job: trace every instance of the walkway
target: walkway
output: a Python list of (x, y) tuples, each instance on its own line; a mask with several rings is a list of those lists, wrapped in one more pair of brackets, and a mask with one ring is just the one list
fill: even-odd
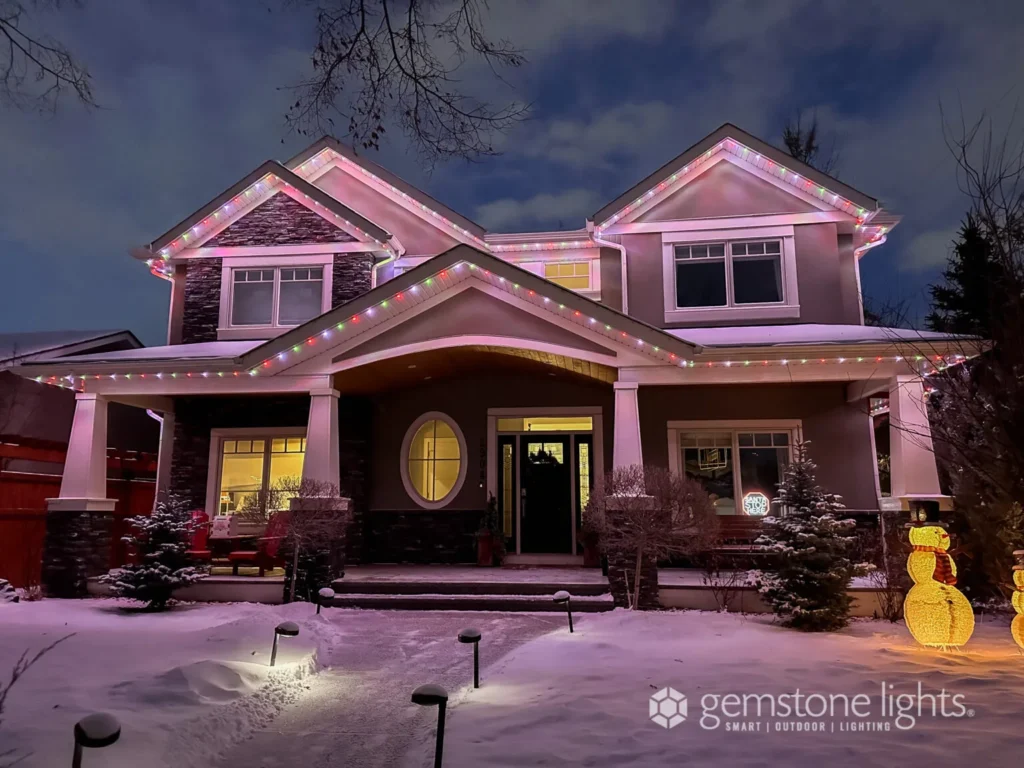
[(484, 633), (481, 645), (482, 684), (486, 686), (488, 666), (523, 643), (566, 624), (562, 615), (480, 613), (343, 611), (331, 611), (346, 632), (325, 655), (331, 667), (317, 675), (310, 690), (299, 703), (280, 715), (269, 727), (226, 753), (218, 768), (312, 768), (339, 767), (365, 768), (402, 766), (405, 753), (436, 719), (436, 710), (427, 711), (410, 703), (410, 692), (421, 683), (436, 682), (447, 688), (453, 700), (472, 686), (472, 653), (470, 647), (457, 643), (458, 630), (473, 625)]

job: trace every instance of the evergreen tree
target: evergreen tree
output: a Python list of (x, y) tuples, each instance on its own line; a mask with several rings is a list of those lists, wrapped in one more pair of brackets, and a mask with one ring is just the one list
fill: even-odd
[(929, 330), (978, 336), (988, 339), (993, 337), (992, 309), (1001, 305), (997, 294), (1001, 285), (999, 265), (993, 255), (990, 242), (975, 217), (969, 214), (962, 225), (953, 251), (943, 272), (943, 283), (929, 287), (932, 300), (932, 309), (926, 320)]
[(204, 575), (197, 571), (193, 560), (187, 554), (192, 527), (191, 516), (182, 506), (172, 501), (161, 500), (150, 515), (129, 518), (127, 522), (132, 526), (132, 532), (121, 539), (129, 544), (140, 561), (114, 570), (102, 577), (101, 581), (110, 585), (114, 594), (147, 603), (147, 610), (163, 610), (175, 590), (198, 581)]
[(866, 574), (871, 566), (853, 564), (849, 556), (855, 541), (852, 531), (855, 525), (853, 521), (836, 518), (845, 509), (839, 497), (822, 490), (815, 482), (815, 465), (808, 455), (806, 442), (797, 442), (794, 447), (794, 458), (786, 469), (775, 500), (782, 513), (781, 517), (767, 517), (764, 522), (764, 531), (757, 543), (765, 547), (771, 562), (764, 570), (755, 574), (755, 581), (762, 597), (785, 625), (807, 631), (830, 631), (842, 628), (848, 623), (851, 601), (847, 589), (852, 577)]

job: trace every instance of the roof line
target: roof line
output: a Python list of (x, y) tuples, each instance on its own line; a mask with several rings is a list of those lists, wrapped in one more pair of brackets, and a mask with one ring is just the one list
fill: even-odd
[(437, 210), (443, 210), (448, 217), (479, 238), (483, 238), (486, 233), (485, 228), (419, 189), (387, 169), (371, 160), (356, 153), (354, 149), (332, 136), (326, 135), (285, 162), (288, 167), (293, 169), (299, 166), (311, 157), (328, 148), (408, 195)]
[(518, 286), (558, 301), (561, 305), (576, 311), (585, 310), (588, 317), (599, 318), (604, 325), (614, 324), (615, 329), (636, 338), (642, 336), (660, 338), (660, 349), (673, 350), (681, 357), (691, 356), (696, 345), (674, 336), (661, 329), (643, 322), (536, 275), (496, 256), (464, 244), (460, 244), (382, 284), (368, 292), (244, 353), (240, 359), (243, 369), (255, 369), (278, 355), (334, 329), (339, 321), (344, 322), (351, 317), (360, 315), (381, 302), (409, 289), (423, 280), (460, 262), (467, 262), (474, 268), (482, 268), (498, 274)]
[(873, 210), (880, 208), (879, 201), (819, 171), (779, 149), (727, 122), (641, 180), (591, 216), (590, 220), (599, 225), (612, 215), (689, 164), (723, 140), (729, 138), (745, 145), (778, 164), (798, 169), (804, 177), (830, 189), (838, 191), (847, 199), (866, 209)]
[(391, 233), (349, 208), (327, 193), (311, 184), (277, 161), (270, 160), (265, 162), (238, 182), (213, 199), (197, 211), (142, 248), (132, 250), (132, 255), (142, 260), (153, 258), (170, 243), (176, 242), (179, 237), (187, 239), (189, 231), (199, 225), (234, 198), (260, 182), (266, 176), (273, 175), (310, 199), (349, 222), (376, 240), (384, 242), (390, 239)]

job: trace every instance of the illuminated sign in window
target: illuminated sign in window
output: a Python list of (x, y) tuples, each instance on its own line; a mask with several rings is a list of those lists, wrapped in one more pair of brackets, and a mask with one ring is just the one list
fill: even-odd
[(744, 512), (749, 515), (754, 516), (763, 516), (767, 514), (770, 504), (768, 497), (763, 493), (754, 491), (747, 494), (743, 497), (742, 506)]

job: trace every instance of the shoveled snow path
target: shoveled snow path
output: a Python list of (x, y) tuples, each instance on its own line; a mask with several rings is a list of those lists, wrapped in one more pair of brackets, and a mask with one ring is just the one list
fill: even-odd
[(327, 664), (298, 703), (284, 710), (271, 725), (224, 754), (218, 768), (254, 768), (350, 766), (360, 768), (400, 765), (405, 753), (419, 743), (432, 745), (432, 727), (436, 720), (436, 709), (426, 710), (410, 703), (410, 694), (416, 686), (429, 682), (441, 683), (449, 692), (453, 705), (472, 690), (472, 647), (457, 643), (458, 630), (472, 626), (482, 630), (481, 654), (482, 682), (486, 684), (488, 667), (521, 643), (566, 626), (562, 614), (370, 611), (332, 609), (326, 612), (329, 621), (339, 630), (333, 637), (333, 648), (321, 650), (320, 664)]

